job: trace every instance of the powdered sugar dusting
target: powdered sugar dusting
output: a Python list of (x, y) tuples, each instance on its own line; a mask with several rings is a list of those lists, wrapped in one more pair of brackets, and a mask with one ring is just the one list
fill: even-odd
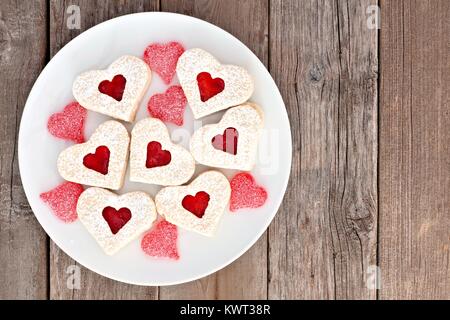
[[(221, 65), (210, 53), (198, 48), (188, 50), (179, 58), (176, 70), (181, 85), (187, 98), (190, 107), (196, 119), (200, 118), (209, 114), (246, 102), (252, 95), (254, 88), (253, 80), (249, 73), (244, 69), (238, 66), (230, 65)], [(197, 81), (198, 74), (203, 72), (208, 72), (212, 78), (219, 78), (223, 80), (225, 84), (224, 90), (206, 101), (202, 102)]]
[(58, 138), (69, 140), (73, 141), (77, 143), (81, 143), (85, 141), (84, 132), (85, 123), (87, 116), (87, 110), (80, 105), (80, 104), (76, 102), (72, 102), (65, 106), (62, 112), (55, 113), (50, 116), (47, 123), (47, 127), (50, 133), (54, 136)]
[[(191, 154), (181, 146), (172, 143), (167, 128), (161, 120), (153, 118), (147, 118), (138, 122), (132, 130), (132, 135), (130, 151), (130, 180), (132, 181), (162, 185), (179, 185), (188, 181), (194, 173), (195, 169), (195, 162)], [(152, 141), (156, 141), (160, 143), (163, 150), (168, 150), (171, 154), (171, 160), (169, 164), (163, 166), (150, 168), (146, 168), (147, 152), (147, 144)]]
[[(226, 177), (221, 173), (217, 171), (208, 171), (199, 175), (193, 182), (186, 186), (168, 187), (164, 188), (156, 195), (155, 200), (158, 213), (164, 216), (166, 220), (180, 227), (208, 236), (213, 236), (230, 198), (230, 186)], [(182, 200), (187, 195), (195, 195), (201, 191), (206, 192), (210, 197), (208, 205), (202, 218), (199, 218), (187, 210), (182, 205)]]
[(178, 260), (179, 256), (177, 245), (178, 234), (178, 230), (176, 226), (172, 224), (165, 220), (162, 220), (156, 224), (152, 230), (145, 234), (141, 242), (141, 247), (144, 252), (148, 255), (153, 257), (164, 258), (168, 258)]
[[(124, 125), (114, 120), (110, 120), (105, 122), (99, 126), (91, 137), (86, 143), (74, 145), (62, 151), (58, 158), (57, 165), (58, 171), (65, 180), (88, 185), (108, 188), (116, 190), (122, 187), (128, 159), (128, 151), (130, 138), (127, 130)], [(89, 169), (83, 165), (83, 160), (85, 156), (96, 151), (98, 146), (107, 146), (110, 152), (110, 156), (108, 170), (108, 174), (103, 174), (94, 170)]]
[[(147, 89), (151, 80), (151, 71), (147, 64), (139, 58), (132, 56), (122, 56), (111, 64), (106, 70), (94, 70), (83, 73), (76, 78), (72, 88), (73, 94), (76, 100), (87, 109), (107, 115), (125, 121), (133, 121), (141, 100)], [(126, 80), (126, 84), (122, 99), (118, 101), (106, 94), (101, 93), (98, 88), (100, 83), (105, 80), (111, 81), (116, 75), (122, 75)]]
[[(206, 125), (195, 131), (190, 140), (190, 151), (197, 162), (209, 166), (223, 168), (235, 169), (248, 171), (252, 169), (256, 161), (257, 147), (261, 129), (263, 125), (263, 117), (262, 110), (255, 104), (248, 103), (232, 108), (226, 111), (220, 122), (216, 124)], [(225, 152), (214, 147), (211, 140), (217, 135), (222, 134), (228, 128), (233, 128), (237, 130), (238, 136), (237, 150), (236, 155)]]
[[(149, 229), (156, 218), (156, 212), (154, 203), (150, 196), (143, 192), (131, 192), (119, 196), (107, 190), (93, 187), (88, 189), (82, 193), (78, 202), (77, 211), (80, 220), (89, 232), (92, 235), (107, 254), (112, 255), (137, 237), (145, 231)], [(121, 208), (128, 208), (131, 213), (131, 219), (115, 234), (112, 233), (107, 221), (103, 218), (102, 213), (103, 209), (109, 206), (118, 210)]]
[(74, 222), (77, 218), (76, 206), (79, 198), (84, 189), (80, 184), (69, 182), (64, 182), (53, 189), (49, 191), (45, 192), (40, 195), (40, 198), (51, 208), (53, 213), (61, 220), (67, 223)]

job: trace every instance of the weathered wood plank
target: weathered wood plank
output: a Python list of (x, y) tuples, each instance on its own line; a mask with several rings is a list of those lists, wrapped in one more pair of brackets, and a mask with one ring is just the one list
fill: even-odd
[[(125, 14), (144, 11), (158, 10), (159, 4), (158, 0), (132, 1), (97, 1), (85, 0), (71, 1), (50, 0), (50, 54), (52, 56), (69, 41), (83, 31), (103, 21)], [(67, 284), (67, 280), (70, 275), (66, 273), (69, 266), (78, 264), (63, 252), (52, 242), (50, 248), (50, 299), (156, 299), (158, 296), (158, 287), (140, 287), (125, 284), (108, 279), (86, 269), (81, 266), (81, 282), (80, 289), (68, 289)], [(67, 9), (71, 5), (76, 5), (80, 7), (81, 23), (81, 29), (77, 29), (69, 30), (66, 26), (67, 17), (68, 19)]]
[(22, 188), (19, 173), (17, 155), (17, 140), (19, 125), (23, 108), (29, 92), (40, 71), (45, 64), (46, 54), (46, 1), (13, 1), (7, 0), (0, 3), (0, 165), (0, 299), (45, 299), (47, 295), (47, 239), (45, 233), (39, 225), (30, 208)]
[(282, 92), (289, 113), (293, 138), (293, 158), (290, 182), (282, 207), (269, 229), (269, 298), (310, 299), (376, 299), (376, 289), (367, 287), (368, 267), (376, 264), (377, 194), (377, 30), (367, 29), (365, 8), (377, 2), (372, 0), (332, 1), (324, 0), (286, 1), (272, 0), (270, 15), (270, 70)]
[(381, 1), (382, 17), (380, 48), (381, 70), (380, 115), (380, 241), (379, 253), (382, 283), (380, 299), (450, 299), (450, 181), (450, 92), (450, 58), (448, 36), (450, 32), (450, 2), (445, 0), (395, 1)]
[[(265, 233), (254, 246), (243, 256), (226, 268), (210, 276), (200, 280), (181, 285), (160, 288), (160, 299), (267, 299), (267, 237)], [(182, 13), (203, 19), (221, 27), (234, 35), (243, 42), (267, 65), (268, 59), (268, 1), (253, 1), (249, 0), (243, 1), (239, 0), (225, 1), (216, 0), (212, 1), (182, 1), (162, 0), (161, 5), (161, 10)]]

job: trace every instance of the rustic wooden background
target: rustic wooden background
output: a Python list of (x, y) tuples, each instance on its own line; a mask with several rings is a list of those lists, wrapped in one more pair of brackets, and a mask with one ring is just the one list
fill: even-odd
[[(248, 299), (411, 299), (450, 298), (450, 41), (450, 0), (309, 0), (216, 0), (142, 0), (138, 1), (46, 0), (23, 1), (1, 0), (0, 5), (0, 264), (0, 298), (51, 299), (112, 299), (121, 298), (144, 299)], [(183, 285), (168, 287), (138, 287), (109, 280), (83, 268), (81, 272), (81, 289), (67, 290), (67, 267), (76, 263), (51, 242), (35, 219), (22, 190), (17, 161), (17, 133), (24, 104), (33, 83), (49, 59), (71, 39), (92, 26), (110, 18), (140, 11), (166, 11), (183, 13), (209, 21), (232, 33), (252, 49), (268, 68), (281, 90), (290, 117), (294, 147), (291, 178), (283, 204), (269, 229), (252, 249), (230, 266), (206, 278)], [(70, 30), (66, 27), (67, 9), (73, 3), (81, 8), (81, 30)], [(381, 29), (368, 29), (368, 5), (379, 5), (381, 9)]]

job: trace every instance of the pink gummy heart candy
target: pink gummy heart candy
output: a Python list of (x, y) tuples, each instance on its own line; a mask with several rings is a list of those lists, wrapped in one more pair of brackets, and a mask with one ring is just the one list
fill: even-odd
[(62, 112), (55, 113), (50, 116), (47, 123), (47, 127), (49, 132), (54, 136), (59, 138), (73, 141), (77, 143), (82, 143), (85, 141), (84, 132), (85, 123), (87, 116), (87, 110), (80, 105), (80, 104), (76, 102), (72, 102), (65, 106)]
[(84, 190), (84, 188), (79, 184), (71, 182), (64, 182), (53, 189), (49, 191), (43, 193), (39, 196), (45, 203), (49, 205), (53, 212), (58, 218), (67, 223), (75, 221), (77, 218), (76, 208), (79, 197)]
[(266, 190), (262, 187), (257, 185), (252, 175), (248, 173), (242, 172), (244, 173), (239, 173), (233, 177), (230, 183), (231, 188), (230, 209), (231, 211), (235, 211), (242, 208), (256, 208), (260, 207), (264, 204), (267, 199), (267, 194)]
[(144, 252), (149, 255), (154, 257), (167, 258), (178, 260), (179, 256), (177, 245), (178, 232), (176, 226), (170, 223), (165, 220), (160, 220), (153, 229), (146, 233), (141, 242), (141, 247)]
[(166, 84), (170, 84), (174, 76), (176, 70), (176, 66), (179, 58), (185, 50), (181, 44), (177, 42), (171, 42), (166, 44), (161, 44), (157, 43), (151, 44), (147, 47), (144, 53), (144, 60), (150, 67), (150, 69), (158, 74)]
[(183, 126), (183, 117), (186, 105), (187, 105), (187, 100), (181, 87), (182, 86), (172, 86), (167, 89), (165, 93), (157, 94), (153, 95), (150, 99), (148, 103), (148, 110), (151, 116), (159, 119), (165, 122), (170, 122), (175, 124), (179, 126)]

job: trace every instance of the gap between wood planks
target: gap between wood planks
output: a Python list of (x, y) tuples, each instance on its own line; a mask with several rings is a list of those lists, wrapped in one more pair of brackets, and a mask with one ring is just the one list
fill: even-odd
[[(433, 169), (424, 154), (418, 153), (423, 145), (436, 157), (435, 168), (445, 173), (445, 138), (449, 135), (444, 125), (449, 123), (448, 118), (439, 106), (439, 99), (446, 101), (445, 93), (435, 98), (433, 91), (421, 78), (444, 90), (448, 80), (444, 76), (440, 82), (433, 80), (434, 68), (408, 70), (414, 63), (427, 63), (417, 55), (412, 55), (411, 49), (426, 54), (427, 44), (437, 52), (433, 57), (444, 63), (448, 62), (437, 43), (440, 36), (433, 24), (422, 15), (434, 16), (434, 21), (445, 21), (446, 1), (403, 2), (381, 1), (383, 27), (368, 63), (375, 66), (375, 73), (385, 63), (385, 79), (376, 79), (375, 112), (381, 115), (375, 124), (386, 131), (378, 130), (374, 139), (381, 144), (376, 152), (375, 185), (376, 200), (375, 229), (371, 235), (375, 265), (381, 265), (384, 279), (382, 291), (363, 292), (358, 286), (360, 274), (351, 270), (365, 269), (362, 247), (367, 239), (361, 237), (353, 224), (348, 225), (345, 208), (346, 194), (352, 186), (357, 190), (366, 186), (356, 184), (346, 158), (355, 128), (351, 115), (358, 111), (350, 106), (356, 102), (349, 93), (359, 89), (348, 77), (351, 72), (357, 73), (359, 64), (349, 64), (359, 46), (360, 36), (352, 38), (354, 8), (364, 8), (364, 4), (377, 2), (337, 1), (282, 1), (274, 0), (259, 2), (256, 11), (250, 2), (231, 1), (224, 5), (217, 1), (202, 2), (178, 1), (109, 2), (41, 0), (21, 3), (17, 17), (25, 12), (33, 18), (22, 17), (21, 33), (6, 32), (1, 48), (8, 47), (8, 35), (17, 42), (9, 41), (12, 50), (16, 50), (13, 43), (26, 44), (29, 34), (39, 38), (33, 42), (44, 55), (35, 58), (31, 79), (25, 79), (15, 98), (0, 94), (2, 113), (17, 117), (4, 122), (5, 142), (1, 145), (14, 154), (10, 160), (2, 157), (2, 196), (9, 194), (9, 219), (16, 208), (32, 217), (20, 189), (15, 152), (17, 125), (23, 104), (35, 77), (43, 65), (42, 56), (47, 60), (78, 32), (64, 29), (65, 10), (70, 3), (94, 13), (83, 18), (86, 27), (124, 13), (160, 9), (194, 15), (217, 24), (236, 35), (255, 51), (269, 69), (281, 90), (290, 114), (294, 137), (294, 165), (290, 185), (281, 208), (270, 228), (262, 247), (257, 247), (248, 260), (244, 257), (228, 268), (206, 279), (180, 286), (157, 289), (134, 287), (114, 282), (83, 269), (83, 290), (67, 292), (65, 266), (74, 263), (47, 239), (35, 220), (32, 224), (26, 217), (29, 234), (14, 234), (28, 244), (31, 236), (44, 265), (39, 267), (27, 263), (28, 275), (10, 275), (20, 283), (19, 288), (6, 292), (10, 296), (49, 298), (226, 298), (231, 297), (308, 298), (339, 298), (448, 297), (450, 283), (444, 279), (450, 272), (445, 266), (445, 250), (441, 260), (433, 253), (445, 244), (445, 233), (440, 229), (449, 225), (444, 210), (439, 211), (439, 203), (449, 201), (445, 195), (432, 197), (432, 192), (440, 195), (447, 186), (443, 180), (441, 189), (426, 183), (420, 177), (432, 178)], [(261, 251), (266, 260), (264, 269), (253, 283), (262, 279), (264, 288), (250, 286), (251, 292), (244, 292), (247, 276), (253, 272), (251, 261), (260, 261)], [(398, 105), (394, 98), (402, 93), (401, 102), (424, 115), (419, 120), (412, 111), (406, 122), (402, 122), (403, 112), (392, 113), (392, 108)], [(339, 57), (336, 61), (335, 40), (323, 41), (326, 23), (335, 24), (339, 18), (337, 29), (331, 28), (330, 36), (338, 35)], [(421, 256), (407, 259), (407, 266), (395, 256), (413, 245)], [(420, 240), (402, 233), (412, 228), (422, 235), (433, 229), (433, 236)], [(355, 236), (360, 245), (346, 252), (347, 231)], [(246, 28), (233, 19), (243, 14), (249, 15), (253, 29)], [(402, 81), (414, 81), (408, 72), (415, 75), (416, 92), (408, 91), (400, 85)], [(417, 211), (411, 206), (420, 206), (422, 198), (427, 199), (431, 211)], [(393, 165), (400, 160), (411, 166), (396, 168), (405, 175), (396, 178)], [(11, 19), (4, 9), (0, 18), (4, 20), (2, 28), (11, 28)], [(395, 142), (403, 153), (389, 155), (389, 141)], [(403, 132), (411, 137), (412, 145), (402, 144), (397, 135)], [(310, 212), (328, 213), (329, 221), (307, 214)], [(415, 195), (417, 202), (406, 204), (399, 200)], [(428, 114), (424, 112), (422, 95), (429, 98)], [(397, 232), (411, 243), (396, 242)], [(425, 261), (430, 261), (431, 267), (415, 270)], [(436, 150), (428, 135), (435, 137), (440, 149)], [(426, 213), (441, 223), (430, 225)], [(414, 150), (416, 162), (402, 154), (409, 150), (411, 158)], [(327, 104), (336, 90), (337, 85), (337, 101)], [(333, 60), (314, 64), (320, 56)], [(432, 123), (440, 123), (440, 130), (436, 135)], [(336, 154), (322, 147), (336, 146)], [(6, 191), (3, 177), (9, 171)], [(108, 288), (109, 293), (98, 293), (100, 288)], [(319, 210), (314, 206), (316, 202), (324, 204)], [(1, 9), (8, 8), (8, 2), (2, 2)], [(45, 30), (45, 36), (31, 30)], [(409, 212), (410, 220), (400, 219)], [(398, 68), (397, 61), (401, 62), (406, 69)], [(417, 127), (425, 133), (417, 136)], [(406, 192), (400, 188), (404, 185), (409, 188)], [(428, 118), (434, 114), (439, 114), (435, 119)], [(394, 128), (399, 122), (402, 130)], [(397, 43), (401, 39), (409, 45)], [(382, 118), (382, 110), (389, 113)], [(380, 91), (384, 83), (387, 90)], [(403, 35), (396, 37), (399, 29)], [(426, 37), (422, 29), (430, 33)], [(395, 71), (401, 77), (397, 81)], [(13, 105), (12, 113), (7, 108)], [(310, 132), (316, 133), (314, 140)]]

